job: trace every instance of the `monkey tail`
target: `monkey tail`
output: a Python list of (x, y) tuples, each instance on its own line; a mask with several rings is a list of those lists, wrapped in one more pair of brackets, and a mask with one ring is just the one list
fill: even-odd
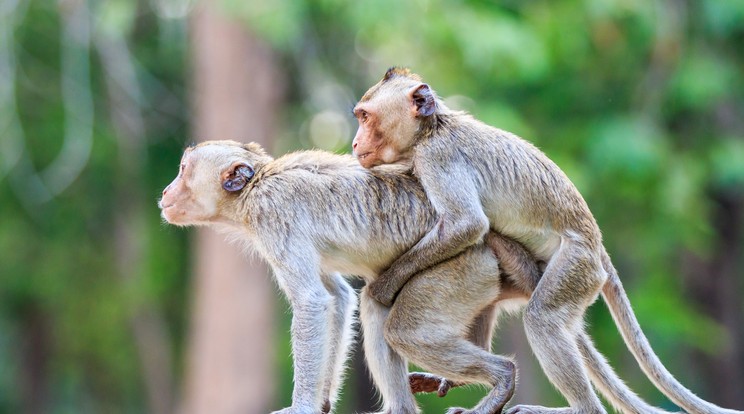
[(596, 348), (591, 339), (583, 330), (578, 337), (578, 345), (581, 353), (586, 362), (589, 371), (590, 377), (597, 389), (618, 411), (627, 414), (672, 414), (667, 411), (661, 409), (650, 405), (643, 400), (628, 387), (617, 375), (604, 357)]
[(631, 309), (631, 305), (616, 271), (606, 253), (603, 258), (603, 265), (609, 276), (607, 281), (602, 290), (602, 294), (627, 346), (638, 362), (642, 370), (660, 391), (677, 405), (692, 414), (744, 414), (744, 412), (719, 407), (698, 397), (679, 382), (674, 377), (663, 365), (652, 349)]

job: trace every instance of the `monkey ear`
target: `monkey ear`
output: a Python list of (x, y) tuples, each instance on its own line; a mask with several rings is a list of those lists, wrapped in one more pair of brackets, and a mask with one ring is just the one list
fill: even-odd
[(254, 169), (249, 165), (242, 162), (236, 162), (227, 169), (222, 175), (222, 188), (229, 192), (236, 192), (243, 189), (254, 175)]
[(416, 109), (417, 116), (430, 116), (434, 114), (436, 107), (436, 100), (433, 92), (427, 83), (423, 83), (411, 89), (410, 96), (412, 102)]

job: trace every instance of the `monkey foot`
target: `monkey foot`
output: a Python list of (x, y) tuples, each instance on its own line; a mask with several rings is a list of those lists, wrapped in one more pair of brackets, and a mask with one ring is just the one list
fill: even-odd
[(419, 410), (413, 411), (409, 411), (405, 410), (401, 411), (399, 410), (395, 411), (392, 409), (387, 409), (389, 410), (373, 413), (363, 413), (366, 414), (420, 414)]
[(452, 382), (443, 377), (428, 373), (417, 372), (409, 373), (409, 382), (412, 393), (424, 393), (437, 392), (438, 397), (442, 397), (446, 396), (450, 389), (459, 385)]
[(319, 412), (312, 409), (313, 408), (301, 407), (288, 407), (271, 413), (272, 414), (316, 414)]
[[(506, 414), (580, 414), (580, 411), (572, 408), (551, 408), (539, 406), (523, 405), (518, 405), (509, 409)], [(602, 414), (607, 412), (603, 410), (599, 411), (586, 411), (587, 413), (591, 412), (593, 414)], [(585, 411), (581, 411), (582, 414)]]

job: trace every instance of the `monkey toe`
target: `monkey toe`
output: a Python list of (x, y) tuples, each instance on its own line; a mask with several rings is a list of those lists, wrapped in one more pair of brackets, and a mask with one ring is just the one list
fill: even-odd
[(420, 372), (414, 372), (409, 374), (409, 382), (412, 393), (426, 393), (437, 392), (438, 397), (442, 397), (446, 396), (450, 389), (457, 385), (443, 377), (428, 373)]
[(463, 408), (457, 407), (449, 408), (446, 414), (502, 414), (502, 408), (498, 408), (490, 411), (485, 411), (476, 409), (470, 410)]
[(411, 389), (412, 393), (429, 393), (438, 391), (441, 383), (442, 378), (428, 373), (413, 372), (409, 374), (409, 382)]

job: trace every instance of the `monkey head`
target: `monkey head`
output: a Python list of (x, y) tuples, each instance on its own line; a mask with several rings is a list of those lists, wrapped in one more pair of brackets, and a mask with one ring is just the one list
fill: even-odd
[(236, 198), (250, 182), (256, 170), (271, 159), (258, 144), (246, 144), (230, 141), (208, 141), (186, 149), (181, 160), (178, 176), (163, 190), (159, 204), (162, 216), (168, 223), (181, 226), (200, 225), (218, 222), (230, 218), (224, 214), (232, 204), (236, 202)]
[(423, 120), (432, 117), (441, 104), (433, 90), (417, 75), (412, 73), (407, 69), (391, 68), (386, 73), (382, 80), (368, 90), (352, 110), (360, 125), (352, 144), (354, 154), (363, 167), (370, 168), (377, 165), (394, 163), (410, 158), (410, 154)]

